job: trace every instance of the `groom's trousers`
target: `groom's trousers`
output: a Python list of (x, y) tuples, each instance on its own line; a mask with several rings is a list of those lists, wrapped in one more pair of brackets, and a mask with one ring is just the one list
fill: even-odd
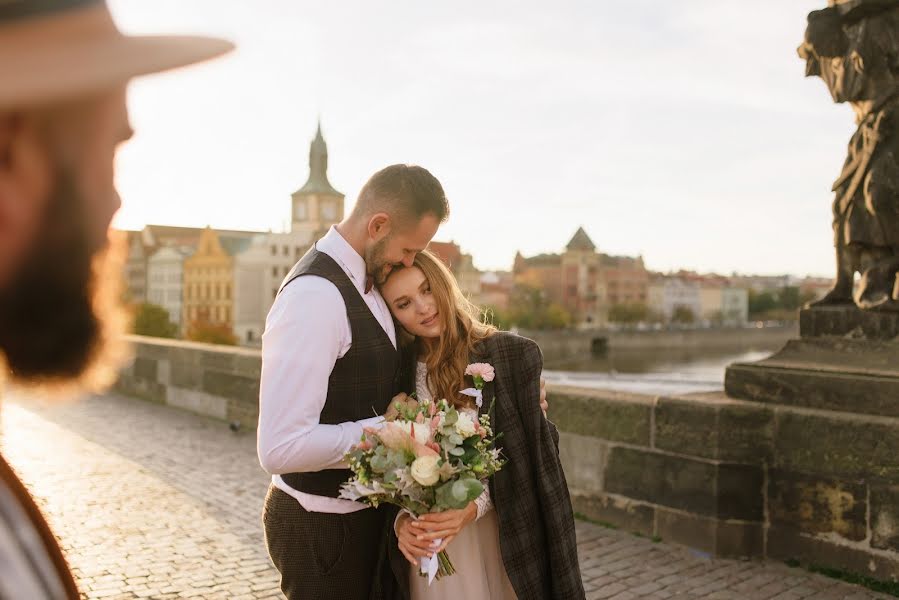
[(281, 575), (281, 589), (289, 600), (393, 600), (398, 594), (394, 577), (390, 569), (387, 542), (396, 511), (386, 506), (375, 509), (370, 508), (347, 514), (308, 512), (293, 498), (281, 490), (271, 486), (265, 501), (263, 520), (266, 542), (271, 559)]

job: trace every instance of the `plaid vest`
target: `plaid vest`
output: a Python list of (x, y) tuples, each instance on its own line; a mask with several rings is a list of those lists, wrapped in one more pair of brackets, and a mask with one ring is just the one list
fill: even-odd
[[(399, 354), (381, 325), (374, 316), (351, 280), (334, 259), (313, 247), (295, 266), (282, 283), (281, 290), (298, 277), (312, 275), (325, 278), (336, 286), (344, 301), (351, 331), (351, 346), (345, 355), (336, 361), (329, 378), (326, 400), (320, 416), (320, 424), (335, 424), (359, 420), (383, 414), (398, 389)], [(336, 498), (339, 494), (340, 485), (350, 479), (352, 472), (348, 469), (329, 469), (317, 472), (284, 474), (281, 479), (291, 487), (305, 493)]]

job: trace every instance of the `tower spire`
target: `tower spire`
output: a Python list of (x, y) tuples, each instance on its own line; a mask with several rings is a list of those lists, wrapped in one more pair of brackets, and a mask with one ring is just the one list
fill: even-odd
[(309, 177), (306, 183), (297, 193), (309, 193), (343, 195), (332, 187), (328, 180), (327, 174), (328, 160), (328, 153), (327, 146), (322, 133), (321, 122), (321, 118), (319, 117), (315, 136), (310, 145), (309, 158)]

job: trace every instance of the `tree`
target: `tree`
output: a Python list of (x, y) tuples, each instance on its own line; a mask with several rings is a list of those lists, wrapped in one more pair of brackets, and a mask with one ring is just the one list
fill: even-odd
[(787, 286), (782, 288), (778, 296), (780, 307), (789, 310), (795, 310), (799, 309), (802, 303), (799, 288), (794, 286)]
[(204, 319), (200, 319), (191, 323), (186, 336), (188, 340), (199, 342), (223, 345), (237, 345), (237, 338), (233, 333), (229, 326), (222, 324), (214, 324)]
[(608, 313), (608, 320), (613, 323), (632, 324), (636, 324), (642, 322), (646, 322), (649, 320), (650, 312), (647, 306), (641, 303), (632, 303), (628, 304), (617, 304), (610, 307)]
[(137, 306), (132, 330), (135, 334), (147, 336), (166, 338), (175, 338), (178, 332), (178, 326), (170, 321), (169, 314), (165, 308), (151, 303), (143, 303)]
[(563, 306), (549, 301), (542, 290), (535, 286), (519, 283), (511, 294), (508, 310), (498, 313), (494, 319), (494, 323), (501, 327), (517, 326), (527, 329), (560, 329), (568, 327), (572, 322), (572, 316)]
[(750, 289), (748, 293), (748, 306), (749, 314), (753, 317), (757, 317), (767, 312), (779, 307), (778, 301), (774, 294), (769, 291), (757, 292)]
[(672, 322), (684, 324), (691, 324), (695, 322), (696, 318), (694, 311), (689, 306), (679, 305), (674, 308), (672, 316)]
[(571, 325), (572, 317), (570, 313), (565, 308), (558, 304), (554, 303), (548, 306), (540, 315), (541, 329), (564, 329)]

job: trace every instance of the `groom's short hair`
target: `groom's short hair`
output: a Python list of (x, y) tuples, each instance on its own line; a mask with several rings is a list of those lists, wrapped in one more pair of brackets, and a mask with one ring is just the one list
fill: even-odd
[(401, 223), (407, 224), (417, 223), (426, 215), (430, 214), (437, 218), (439, 222), (443, 222), (449, 217), (449, 205), (440, 182), (426, 169), (418, 165), (396, 164), (384, 168), (373, 175), (362, 188), (353, 211), (353, 216), (361, 217), (381, 212), (387, 213), (394, 217)]

